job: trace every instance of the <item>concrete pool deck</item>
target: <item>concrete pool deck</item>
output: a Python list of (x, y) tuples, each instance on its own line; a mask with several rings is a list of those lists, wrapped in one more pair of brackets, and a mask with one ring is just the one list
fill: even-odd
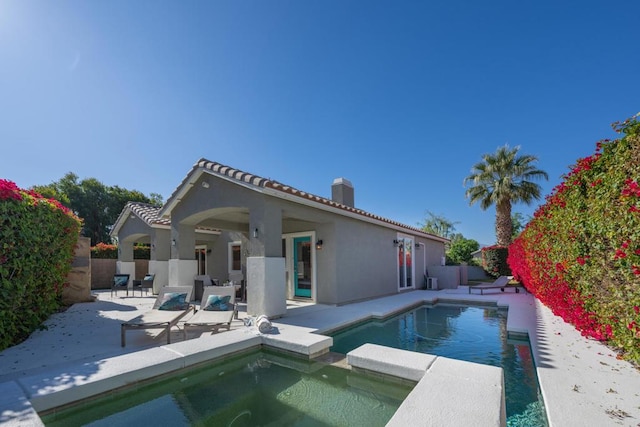
[[(126, 348), (120, 347), (120, 322), (134, 317), (150, 308), (155, 298), (115, 296), (112, 300), (108, 291), (96, 291), (97, 302), (78, 304), (53, 316), (46, 323), (48, 330), (38, 331), (23, 343), (0, 352), (0, 425), (42, 425), (33, 408), (50, 407), (59, 396), (61, 403), (72, 396), (78, 386), (92, 383), (101, 387), (106, 383), (131, 382), (133, 374), (145, 371), (148, 375), (218, 357), (226, 351), (236, 351), (264, 344), (292, 351), (315, 353), (330, 345), (323, 337), (309, 332), (328, 332), (370, 317), (384, 317), (424, 302), (444, 301), (478, 304), (495, 304), (509, 308), (507, 326), (508, 332), (528, 333), (549, 420), (551, 426), (636, 426), (640, 425), (640, 372), (630, 364), (616, 359), (615, 353), (600, 343), (585, 338), (531, 296), (523, 293), (488, 293), (484, 295), (468, 295), (467, 287), (462, 286), (455, 290), (415, 291), (343, 306), (310, 305), (293, 301), (289, 302), (287, 315), (273, 322), (279, 334), (259, 337), (246, 328), (241, 320), (234, 321), (231, 331), (215, 335), (194, 333), (184, 342), (181, 331), (172, 332), (172, 344), (164, 345), (165, 339), (152, 330), (128, 332)], [(452, 394), (447, 400), (462, 410), (469, 403)], [(420, 417), (415, 417), (416, 425), (421, 425)]]

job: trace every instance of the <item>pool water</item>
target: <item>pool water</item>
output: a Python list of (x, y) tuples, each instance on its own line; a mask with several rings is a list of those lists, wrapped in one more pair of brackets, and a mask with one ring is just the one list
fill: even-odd
[(408, 386), (374, 379), (332, 366), (261, 351), (191, 370), (185, 370), (162, 379), (90, 401), (76, 407), (41, 415), (46, 426), (107, 426), (112, 427), (138, 425), (167, 426), (296, 426), (384, 426), (412, 389)]
[(509, 340), (506, 327), (507, 311), (491, 307), (476, 307), (439, 304), (434, 306), (424, 306), (383, 321), (372, 320), (333, 335), (334, 344), (331, 350), (335, 352), (346, 353), (366, 343), (370, 343), (483, 364), (502, 367), (504, 372), (507, 426), (545, 427), (548, 425), (528, 340)]

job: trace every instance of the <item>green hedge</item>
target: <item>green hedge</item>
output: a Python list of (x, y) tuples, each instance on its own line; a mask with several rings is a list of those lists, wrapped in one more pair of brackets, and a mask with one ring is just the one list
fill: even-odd
[(483, 247), (481, 251), (483, 269), (489, 275), (496, 278), (500, 276), (510, 276), (512, 273), (507, 262), (508, 248), (503, 246), (496, 246)]
[(24, 340), (52, 314), (61, 308), (61, 297), (66, 278), (70, 270), (81, 226), (81, 221), (65, 207), (53, 199), (46, 199), (37, 193), (20, 189), (11, 181), (0, 179), (0, 293), (0, 350), (16, 344)]
[(598, 141), (594, 155), (579, 160), (534, 215), (533, 219), (509, 248), (509, 263), (516, 277), (547, 306), (555, 313), (576, 326), (584, 335), (605, 341), (617, 348), (630, 360), (640, 361), (640, 124), (636, 117), (613, 126), (623, 136), (615, 141)]

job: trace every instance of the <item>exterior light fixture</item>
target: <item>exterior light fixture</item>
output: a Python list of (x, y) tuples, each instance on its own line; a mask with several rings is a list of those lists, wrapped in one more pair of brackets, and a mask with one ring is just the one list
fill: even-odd
[(322, 239), (318, 239), (316, 243), (316, 248), (317, 250), (321, 250), (323, 245), (323, 241)]
[(208, 182), (204, 181), (201, 184), (204, 189), (209, 188), (209, 186), (210, 186)]
[(171, 244), (172, 246), (176, 246), (176, 240), (174, 239), (172, 239)]
[(395, 247), (399, 246), (399, 242), (400, 244), (399, 240), (395, 239), (393, 241)]
[(255, 228), (253, 231), (253, 236), (254, 238), (258, 238), (258, 228)]

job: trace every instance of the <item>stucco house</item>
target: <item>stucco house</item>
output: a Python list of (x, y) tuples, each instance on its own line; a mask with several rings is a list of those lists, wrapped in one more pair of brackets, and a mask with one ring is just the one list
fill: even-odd
[(445, 253), (445, 239), (356, 208), (353, 184), (343, 178), (334, 179), (330, 199), (307, 193), (287, 185), (201, 158), (195, 164), (162, 208), (133, 202), (126, 204), (111, 233), (119, 242), (118, 272), (134, 273), (133, 246), (136, 242), (149, 243), (151, 247), (150, 273), (156, 274), (156, 285), (193, 285), (195, 275), (206, 274), (222, 282), (228, 280), (245, 281), (248, 314), (276, 317), (286, 314), (286, 299), (300, 298), (323, 304), (342, 304), (422, 288), (425, 267), (439, 264)]

